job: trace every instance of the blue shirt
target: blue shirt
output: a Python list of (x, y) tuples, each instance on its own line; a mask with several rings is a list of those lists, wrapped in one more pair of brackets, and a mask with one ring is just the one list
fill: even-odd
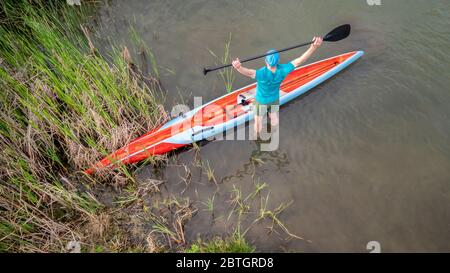
[(279, 91), (281, 83), (285, 79), (287, 75), (295, 69), (294, 65), (291, 62), (286, 64), (278, 64), (275, 72), (274, 73), (266, 67), (257, 70), (256, 73), (255, 79), (257, 82), (256, 101), (261, 104), (267, 104), (272, 103), (279, 99)]

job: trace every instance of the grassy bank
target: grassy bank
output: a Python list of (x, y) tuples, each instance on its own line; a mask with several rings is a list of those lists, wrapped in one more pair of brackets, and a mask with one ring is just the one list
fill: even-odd
[(104, 173), (95, 177), (88, 177), (81, 172), (101, 157), (120, 147), (133, 138), (151, 129), (164, 121), (165, 113), (157, 98), (161, 90), (157, 80), (150, 75), (142, 75), (130, 61), (128, 50), (112, 52), (108, 62), (96, 52), (83, 21), (96, 5), (83, 1), (82, 7), (70, 7), (63, 1), (10, 1), (1, 2), (0, 49), (0, 168), (0, 251), (31, 251), (36, 252), (65, 251), (69, 241), (82, 242), (81, 248), (91, 252), (94, 248), (108, 249), (107, 236), (117, 236), (121, 231), (111, 223), (111, 213), (98, 199), (92, 188), (105, 182), (123, 186), (135, 184), (132, 174), (125, 169), (117, 172)]

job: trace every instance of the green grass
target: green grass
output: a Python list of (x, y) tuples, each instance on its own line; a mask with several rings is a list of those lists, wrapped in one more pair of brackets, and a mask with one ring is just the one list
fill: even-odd
[[(234, 72), (234, 68), (233, 67), (230, 67), (222, 69), (218, 72), (224, 83), (227, 93), (229, 93), (234, 90), (233, 89), (233, 85), (235, 78)], [(221, 65), (225, 65), (226, 64), (231, 63), (230, 48), (231, 43), (232, 39), (232, 35), (230, 32), (229, 36), (228, 41), (225, 43), (223, 55), (222, 57), (217, 56), (213, 51), (208, 49), (208, 50), (212, 56), (213, 56), (218, 60)]]
[[(289, 237), (301, 240), (305, 240), (306, 239), (290, 232), (283, 222), (279, 219), (279, 215), (289, 207), (293, 202), (293, 201), (286, 203), (282, 203), (276, 208), (272, 210), (268, 209), (269, 197), (269, 193), (264, 200), (261, 196), (261, 204), (259, 212), (259, 217), (253, 221), (255, 223), (259, 222), (265, 219), (269, 219), (271, 222), (270, 231), (274, 231), (276, 226), (286, 233)], [(307, 242), (311, 242), (310, 240), (306, 240)]]
[(235, 235), (231, 236), (231, 237), (224, 239), (217, 237), (209, 241), (205, 241), (199, 240), (191, 245), (185, 252), (188, 253), (251, 253), (255, 251), (255, 248), (247, 243), (243, 237)]
[[(89, 240), (89, 235), (83, 227), (94, 221), (105, 208), (89, 191), (78, 191), (76, 185), (84, 184), (94, 185), (100, 182), (117, 183), (134, 183), (132, 174), (126, 167), (116, 172), (110, 171), (94, 177), (87, 177), (80, 172), (102, 157), (122, 146), (128, 141), (163, 122), (161, 108), (158, 80), (151, 77), (158, 74), (153, 54), (142, 43), (134, 31), (132, 35), (151, 64), (152, 74), (140, 77), (139, 71), (131, 71), (129, 60), (123, 59), (120, 48), (113, 50), (107, 60), (98, 54), (90, 41), (89, 31), (83, 32), (81, 26), (96, 6), (84, 0), (81, 7), (70, 7), (63, 1), (52, 2), (48, 1), (4, 0), (0, 4), (0, 118), (0, 208), (2, 212), (0, 220), (0, 252), (34, 252), (63, 251), (67, 242), (74, 240)], [(150, 78), (152, 85), (146, 84)]]
[(215, 194), (213, 196), (208, 198), (206, 202), (201, 202), (201, 205), (202, 203), (205, 207), (205, 210), (213, 214), (214, 210)]
[(205, 168), (204, 166), (205, 170), (205, 173), (207, 177), (208, 181), (213, 182), (217, 185), (217, 181), (214, 174), (214, 170), (210, 167), (209, 161), (207, 161)]

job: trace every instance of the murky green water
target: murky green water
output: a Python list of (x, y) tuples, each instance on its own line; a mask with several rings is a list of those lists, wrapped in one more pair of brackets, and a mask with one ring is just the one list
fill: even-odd
[[(161, 67), (162, 81), (168, 92), (166, 106), (170, 106), (183, 99), (192, 104), (192, 96), (202, 96), (204, 103), (223, 94), (223, 82), (217, 74), (201, 75), (201, 67), (215, 62), (208, 49), (221, 55), (228, 36), (232, 32), (231, 55), (244, 57), (261, 53), (272, 47), (280, 48), (308, 40), (315, 34), (323, 34), (341, 23), (350, 23), (353, 27), (352, 36), (340, 43), (324, 45), (312, 59), (316, 60), (354, 50), (365, 50), (366, 55), (351, 67), (304, 98), (296, 100), (281, 110), (280, 147), (276, 152), (260, 153), (252, 141), (226, 141), (209, 143), (200, 149), (199, 157), (213, 169), (218, 185), (207, 181), (206, 175), (192, 164), (197, 152), (191, 150), (174, 156), (161, 175), (167, 182), (167, 190), (175, 195), (188, 197), (197, 203), (199, 211), (186, 228), (187, 237), (192, 240), (199, 234), (206, 236), (229, 233), (236, 227), (237, 217), (228, 213), (232, 207), (233, 187), (241, 189), (244, 199), (254, 188), (254, 183), (267, 183), (268, 187), (261, 192), (264, 201), (269, 191), (268, 208), (274, 209), (281, 203), (293, 203), (278, 216), (291, 233), (302, 236), (310, 242), (295, 239), (285, 240), (287, 234), (278, 228), (279, 234), (267, 232), (271, 222), (266, 220), (252, 226), (245, 236), (262, 251), (285, 251), (318, 252), (339, 251), (366, 252), (367, 241), (380, 241), (382, 251), (450, 251), (450, 56), (450, 2), (446, 0), (423, 1), (401, 0), (381, 0), (382, 6), (369, 6), (364, 0), (340, 1), (322, 0), (260, 1), (165, 1), (128, 0), (124, 1), (111, 1), (100, 10), (98, 27), (99, 37), (111, 39), (117, 43), (129, 44), (130, 22), (154, 52)], [(244, 230), (258, 215), (261, 201), (259, 196), (248, 199), (252, 209), (241, 217), (241, 225)], [(179, 176), (186, 176), (183, 164), (189, 165), (192, 172), (191, 184), (186, 188)], [(252, 81), (238, 75), (234, 83), (235, 88), (248, 84)], [(200, 201), (205, 202), (214, 195), (214, 216)], [(281, 56), (287, 62), (301, 53), (293, 51)], [(262, 60), (249, 64), (254, 68), (262, 66)], [(154, 175), (148, 167), (141, 176)]]

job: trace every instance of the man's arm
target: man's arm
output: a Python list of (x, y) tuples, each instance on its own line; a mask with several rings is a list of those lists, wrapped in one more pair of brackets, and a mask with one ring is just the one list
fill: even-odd
[(252, 69), (246, 68), (242, 66), (240, 61), (239, 58), (236, 58), (232, 63), (233, 66), (237, 71), (245, 76), (246, 76), (250, 77), (254, 79), (256, 76), (256, 70)]
[(322, 38), (318, 37), (314, 37), (313, 41), (315, 42), (310, 46), (310, 47), (303, 55), (296, 59), (291, 62), (294, 66), (294, 67), (298, 67), (299, 65), (303, 63), (310, 58), (310, 57), (316, 50), (316, 49), (320, 47), (322, 43)]

